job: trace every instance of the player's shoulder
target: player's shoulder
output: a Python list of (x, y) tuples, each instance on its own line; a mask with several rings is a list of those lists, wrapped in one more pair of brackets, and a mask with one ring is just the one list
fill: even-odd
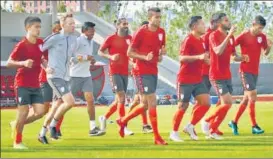
[(46, 37), (43, 41), (44, 42), (51, 40), (57, 40), (61, 37), (60, 34), (61, 33), (52, 33), (52, 34)]
[(160, 27), (158, 29), (159, 34), (160, 33), (165, 33), (165, 29)]

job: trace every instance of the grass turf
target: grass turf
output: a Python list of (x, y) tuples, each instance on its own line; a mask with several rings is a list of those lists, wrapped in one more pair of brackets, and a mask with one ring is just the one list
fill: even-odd
[[(23, 135), (23, 142), (30, 148), (27, 150), (13, 150), (12, 145), (13, 141), (10, 136), (10, 131), (9, 122), (15, 118), (16, 114), (16, 110), (1, 110), (1, 158), (11, 158), (9, 157), (24, 158), (41, 157), (46, 158), (57, 157), (68, 158), (72, 157), (77, 158), (139, 158), (143, 157), (148, 158), (186, 158), (190, 157), (201, 158), (219, 158), (223, 157), (228, 158), (250, 157), (255, 158), (260, 157), (273, 158), (273, 102), (265, 102), (256, 104), (256, 114), (259, 125), (265, 130), (265, 134), (259, 135), (252, 135), (250, 122), (247, 110), (242, 116), (238, 124), (240, 136), (233, 136), (230, 129), (227, 124), (234, 116), (238, 106), (234, 104), (220, 128), (224, 133), (224, 140), (220, 141), (205, 139), (203, 134), (201, 133), (200, 124), (196, 125), (196, 130), (199, 137), (199, 141), (194, 141), (190, 140), (189, 136), (181, 132), (181, 136), (185, 141), (182, 143), (175, 143), (168, 140), (168, 136), (172, 126), (172, 118), (177, 106), (166, 106), (158, 107), (159, 129), (164, 139), (168, 141), (169, 146), (157, 146), (153, 145), (153, 138), (152, 134), (142, 134), (141, 117), (137, 117), (130, 122), (128, 126), (136, 134), (132, 136), (127, 136), (122, 140), (118, 134), (118, 128), (115, 123), (107, 125), (107, 135), (98, 137), (88, 137), (89, 123), (86, 108), (74, 108), (66, 114), (62, 127), (63, 139), (56, 141), (50, 141), (50, 145), (42, 145), (37, 140), (37, 136), (40, 130), (43, 119), (26, 126)], [(185, 115), (180, 127), (180, 131), (189, 120), (191, 112), (191, 107), (190, 107)], [(105, 112), (108, 108), (104, 107), (97, 107), (96, 111), (97, 117)], [(115, 121), (116, 117), (116, 113), (109, 119)], [(214, 109), (213, 107), (210, 111)]]

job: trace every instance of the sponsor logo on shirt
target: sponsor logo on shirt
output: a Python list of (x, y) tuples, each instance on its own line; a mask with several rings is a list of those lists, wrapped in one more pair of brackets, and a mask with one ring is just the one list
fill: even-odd
[(257, 41), (258, 43), (262, 43), (262, 37), (258, 36), (260, 37), (257, 37)]
[(161, 42), (163, 39), (163, 34), (161, 33), (157, 35), (159, 36), (158, 37)]

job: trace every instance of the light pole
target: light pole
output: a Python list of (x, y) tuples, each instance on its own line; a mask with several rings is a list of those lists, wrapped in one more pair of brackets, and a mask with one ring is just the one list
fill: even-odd
[(57, 1), (51, 1), (51, 6), (52, 20), (52, 25), (57, 19)]

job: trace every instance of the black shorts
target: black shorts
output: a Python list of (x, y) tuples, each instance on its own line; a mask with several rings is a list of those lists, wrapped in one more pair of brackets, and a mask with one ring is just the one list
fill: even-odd
[(46, 102), (51, 102), (53, 99), (53, 91), (51, 87), (48, 82), (43, 82), (45, 83), (41, 83), (41, 89), (43, 97), (43, 101)]
[(208, 75), (204, 75), (203, 78), (203, 82), (207, 88), (208, 90), (209, 92), (211, 88), (211, 86), (212, 86), (210, 82), (209, 77)]
[(258, 78), (258, 75), (256, 75), (249, 73), (244, 72), (240, 72), (242, 83), (243, 87), (245, 91), (251, 91), (256, 89), (257, 82)]
[(217, 95), (220, 96), (224, 95), (228, 93), (232, 94), (233, 90), (232, 86), (232, 82), (231, 79), (229, 80), (211, 80), (211, 83), (214, 88)]
[(17, 87), (19, 88), (15, 89), (15, 92), (17, 103), (19, 106), (24, 105), (41, 104), (43, 104), (43, 98), (42, 93), (40, 88), (31, 88), (21, 87)]
[(155, 93), (156, 92), (158, 77), (155, 75), (136, 75), (135, 78), (135, 80), (137, 87), (139, 93), (148, 95), (149, 94)]
[(114, 93), (122, 91), (126, 92), (127, 90), (128, 80), (128, 76), (124, 75), (114, 74), (115, 75), (110, 75), (110, 80), (112, 88), (112, 90)]
[(191, 97), (192, 94), (195, 97), (202, 94), (208, 94), (208, 90), (204, 83), (202, 81), (201, 83), (195, 84), (183, 84), (177, 83), (177, 93), (178, 101), (188, 103), (190, 101)]

